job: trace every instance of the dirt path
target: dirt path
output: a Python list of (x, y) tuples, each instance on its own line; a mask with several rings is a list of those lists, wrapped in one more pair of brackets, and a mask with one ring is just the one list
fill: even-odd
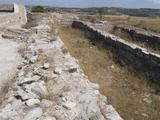
[(5, 93), (6, 92), (9, 85), (13, 77), (15, 76), (16, 72), (17, 71), (15, 71), (17, 67), (20, 62), (20, 57), (18, 53), (18, 50), (19, 46), (17, 42), (9, 40), (10, 39), (5, 39), (1, 37), (0, 40), (0, 93), (1, 97), (0, 98), (0, 102), (1, 102)]

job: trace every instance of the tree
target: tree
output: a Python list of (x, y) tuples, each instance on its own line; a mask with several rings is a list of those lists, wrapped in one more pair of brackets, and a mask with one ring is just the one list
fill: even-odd
[(36, 6), (32, 7), (32, 10), (30, 11), (35, 12), (45, 12), (45, 9), (41, 6)]
[(99, 15), (101, 21), (105, 12), (103, 8), (99, 8), (98, 11), (98, 13)]

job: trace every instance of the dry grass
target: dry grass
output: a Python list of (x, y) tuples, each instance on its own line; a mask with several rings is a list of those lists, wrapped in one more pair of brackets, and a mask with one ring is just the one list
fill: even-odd
[(106, 15), (101, 18), (101, 19), (97, 16), (95, 15), (91, 15), (93, 16), (80, 16), (81, 19), (86, 20), (93, 20), (91, 19), (97, 20), (110, 21), (116, 24), (123, 24), (130, 25), (141, 28), (152, 31), (153, 32), (155, 32), (160, 33), (160, 18), (155, 18), (139, 17), (133, 17), (124, 15), (120, 16), (116, 15), (118, 16), (114, 15)]
[(71, 27), (57, 27), (59, 30), (59, 34), (69, 51), (72, 55), (73, 56), (78, 59), (82, 68), (91, 81), (100, 85), (101, 89), (101, 93), (107, 96), (109, 102), (115, 107), (122, 117), (126, 120), (158, 120), (160, 115), (160, 106), (159, 102), (160, 100), (160, 96), (158, 95), (160, 92), (154, 85), (146, 81), (143, 77), (141, 78), (127, 71), (127, 69), (118, 65), (113, 62), (113, 58), (111, 53), (108, 51), (96, 46), (93, 46), (92, 42), (87, 38), (85, 33), (79, 30), (72, 29)]

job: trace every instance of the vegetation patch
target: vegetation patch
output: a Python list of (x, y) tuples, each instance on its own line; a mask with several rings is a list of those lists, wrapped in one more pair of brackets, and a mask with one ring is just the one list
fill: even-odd
[(35, 6), (31, 8), (33, 9), (30, 11), (34, 12), (38, 12), (42, 13), (46, 11), (44, 8), (45, 7), (39, 6)]

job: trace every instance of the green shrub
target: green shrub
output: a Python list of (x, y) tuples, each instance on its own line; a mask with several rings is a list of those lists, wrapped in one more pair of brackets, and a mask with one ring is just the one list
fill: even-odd
[(32, 10), (30, 11), (35, 12), (45, 12), (45, 9), (41, 6), (36, 6), (32, 7)]

